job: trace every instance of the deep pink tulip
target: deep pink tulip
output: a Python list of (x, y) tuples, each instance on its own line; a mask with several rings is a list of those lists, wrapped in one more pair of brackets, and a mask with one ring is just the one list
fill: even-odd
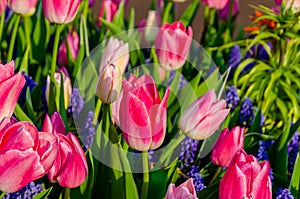
[(280, 5), (279, 6), (282, 4), (282, 0), (275, 0), (276, 5)]
[(193, 102), (183, 113), (180, 119), (179, 124), (180, 128), (187, 136), (197, 140), (201, 140), (205, 139), (210, 136), (218, 129), (220, 125), (228, 115), (230, 109), (226, 109), (226, 104), (225, 100), (221, 99), (222, 100), (217, 100), (216, 94), (213, 89)]
[[(105, 19), (106, 21), (111, 22), (112, 22), (113, 19), (118, 9), (118, 5), (113, 2), (114, 1), (108, 0), (103, 0), (100, 7), (99, 13), (99, 17), (100, 19), (100, 17)], [(100, 20), (99, 18), (98, 22), (98, 25), (101, 26), (102, 24)]]
[(52, 134), (41, 132), (39, 134), (37, 130), (34, 126), (27, 122), (19, 122), (11, 124), (8, 118), (4, 118), (0, 125), (0, 190), (7, 192), (16, 192), (30, 182), (39, 178), (46, 174), (52, 166), (57, 154), (57, 139)]
[(0, 14), (1, 16), (3, 12), (4, 12), (7, 5), (7, 0), (0, 0)]
[(166, 70), (175, 70), (181, 68), (184, 64), (190, 50), (192, 40), (193, 32), (191, 27), (186, 28), (182, 22), (175, 22), (172, 24), (166, 24), (162, 25), (156, 37), (155, 43), (156, 51), (158, 58), (160, 66)]
[(213, 148), (212, 151), (211, 159), (214, 164), (224, 167), (228, 167), (229, 164), (235, 154), (237, 150), (244, 147), (244, 132), (245, 128), (237, 126), (230, 130), (227, 128), (223, 130), (221, 134)]
[(123, 132), (124, 139), (131, 148), (141, 151), (145, 151), (158, 148), (162, 143), (164, 139), (166, 131), (166, 121), (167, 117), (166, 106), (170, 91), (168, 87), (162, 100), (161, 101), (154, 81), (151, 76), (146, 74), (138, 78), (132, 75), (130, 77), (128, 81), (124, 80), (122, 93), (113, 106), (113, 113), (114, 121), (119, 125)]
[(195, 189), (193, 184), (193, 180), (194, 179), (190, 178), (187, 180), (179, 186), (177, 187), (176, 188), (174, 184), (170, 184), (168, 187), (168, 189), (166, 195), (166, 199), (197, 199), (197, 197)]
[(68, 33), (66, 39), (67, 40), (63, 40), (59, 48), (58, 53), (57, 61), (60, 66), (67, 66), (69, 65), (68, 60), (68, 53), (66, 44), (66, 42), (70, 51), (71, 56), (73, 59), (75, 61), (77, 57), (79, 49), (79, 37), (75, 30), (72, 33)]
[(89, 0), (89, 7), (95, 6), (94, 5), (96, 1), (97, 0)]
[(87, 175), (88, 169), (87, 163), (86, 159), (85, 154), (76, 136), (70, 132), (65, 136), (65, 127), (61, 118), (58, 111), (51, 116), (51, 120), (47, 114), (43, 124), (42, 131), (49, 132), (56, 136), (58, 140), (58, 153), (53, 165), (48, 174), (48, 177), (51, 182), (58, 182), (61, 186), (71, 188), (77, 187), (83, 183)]
[(22, 74), (19, 73), (14, 75), (14, 62), (12, 61), (4, 65), (0, 64), (0, 88), (1, 92), (0, 97), (0, 121), (5, 117), (11, 117), (13, 113), (19, 96), (24, 86), (26, 81)]
[[(228, 17), (228, 16), (230, 9), (230, 0), (229, 0), (223, 9), (219, 10), (219, 16), (221, 19), (225, 19), (225, 21)], [(238, 13), (239, 9), (239, 0), (234, 0), (233, 8), (232, 12), (232, 16), (236, 15)]]
[(255, 157), (251, 155), (247, 155), (243, 149), (239, 149), (233, 158), (233, 159), (223, 177), (220, 182), (219, 199), (237, 198), (268, 199), (272, 198), (272, 187), (271, 181), (269, 175), (270, 165), (268, 161), (266, 161), (259, 163)]
[(53, 23), (62, 24), (66, 24), (71, 22), (75, 17), (79, 7), (79, 5), (81, 1), (79, 0), (42, 0), (42, 5), (45, 17), (51, 22)]
[(8, 7), (15, 12), (19, 14), (25, 14), (34, 13), (36, 8), (35, 7), (37, 3), (38, 0), (25, 0), (27, 1), (21, 0), (8, 0)]

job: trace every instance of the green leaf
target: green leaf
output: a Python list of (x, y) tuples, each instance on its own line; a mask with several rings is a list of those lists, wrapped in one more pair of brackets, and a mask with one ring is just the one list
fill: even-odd
[(250, 132), (260, 132), (261, 128), (261, 110), (260, 108), (257, 112), (256, 116), (255, 117), (251, 126)]
[(252, 46), (260, 42), (261, 40), (266, 39), (272, 39), (272, 38), (276, 40), (280, 40), (280, 37), (277, 35), (273, 33), (269, 32), (263, 32), (259, 34), (252, 40), (252, 41), (246, 49), (246, 51), (249, 51)]
[(155, 199), (162, 198), (166, 195), (166, 191), (168, 184), (167, 185), (168, 180), (167, 175), (168, 177), (168, 171), (164, 169), (160, 169), (158, 170), (157, 170), (150, 172), (149, 186), (148, 195), (148, 199)]
[(119, 27), (122, 28), (124, 27), (124, 1), (120, 1), (122, 2), (119, 5), (119, 7), (117, 12), (114, 16), (113, 21), (114, 24)]
[(193, 1), (184, 12), (181, 17), (180, 20), (185, 26), (186, 27), (191, 24), (194, 17), (195, 17), (195, 13), (196, 13), (199, 7), (199, 1), (197, 0), (193, 0)]
[(52, 187), (48, 188), (50, 189), (47, 189), (33, 197), (33, 199), (47, 199), (48, 196), (52, 190)]
[(173, 9), (174, 5), (175, 4), (171, 1), (168, 1), (168, 2), (164, 10), (163, 16), (162, 19), (162, 24), (166, 23), (164, 22), (169, 22), (169, 18), (170, 18), (169, 16), (173, 13), (171, 13)]
[(30, 124), (34, 124), (31, 120), (24, 112), (21, 108), (19, 104), (17, 104), (15, 109), (14, 113), (19, 121), (26, 121), (32, 123)]
[(26, 108), (30, 118), (31, 118), (31, 120), (35, 122), (36, 121), (36, 117), (32, 104), (31, 96), (29, 87), (27, 87), (26, 94), (26, 100), (25, 102)]
[(29, 63), (28, 58), (29, 60), (30, 45), (28, 45), (24, 54), (20, 67), (19, 72), (20, 72), (24, 71), (27, 75), (28, 73), (28, 61)]
[(135, 11), (133, 7), (131, 9), (130, 7), (130, 12), (128, 22), (128, 30), (134, 29), (135, 23)]
[(5, 196), (6, 193), (2, 192), (4, 193), (0, 192), (1, 193), (0, 198), (1, 199)]
[(298, 152), (294, 167), (292, 177), (290, 183), (289, 188), (295, 199), (299, 199), (300, 197), (300, 156), (299, 152)]
[(203, 198), (208, 199), (214, 199), (218, 198), (219, 194), (219, 182), (218, 182), (214, 184), (213, 184), (202, 190), (197, 194), (197, 196), (199, 199)]

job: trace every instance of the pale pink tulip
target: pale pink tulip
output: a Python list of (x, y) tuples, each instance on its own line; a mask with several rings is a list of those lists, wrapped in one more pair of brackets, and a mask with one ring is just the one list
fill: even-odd
[(194, 179), (190, 178), (183, 183), (177, 187), (176, 188), (174, 184), (170, 184), (168, 187), (167, 193), (166, 195), (166, 199), (197, 199), (197, 197), (195, 189), (193, 184), (193, 180)]
[(60, 66), (67, 66), (69, 65), (68, 60), (68, 53), (66, 44), (66, 42), (70, 51), (70, 54), (73, 60), (75, 61), (77, 57), (79, 49), (79, 37), (75, 30), (71, 32), (73, 33), (68, 33), (65, 41), (64, 39), (59, 47), (57, 61)]
[(115, 122), (119, 123), (120, 127), (123, 132), (124, 139), (131, 148), (141, 151), (145, 151), (158, 148), (163, 142), (166, 131), (166, 124), (167, 114), (166, 110), (167, 102), (170, 92), (168, 87), (162, 101), (161, 101), (154, 81), (150, 75), (144, 75), (139, 78), (131, 75), (128, 81), (124, 80), (123, 83), (123, 89), (122, 94), (115, 103), (112, 109), (119, 109), (117, 110), (113, 110), (113, 115)]
[(187, 136), (197, 140), (201, 140), (205, 139), (210, 136), (216, 131), (227, 116), (230, 110), (231, 109), (226, 109), (226, 104), (225, 100), (221, 99), (222, 100), (217, 100), (216, 94), (213, 89), (193, 102), (183, 113), (179, 121), (179, 127)]
[[(99, 18), (100, 18), (104, 18), (106, 21), (111, 22), (112, 22), (113, 19), (118, 9), (118, 5), (113, 2), (114, 1), (108, 0), (103, 0), (100, 7), (99, 14)], [(102, 24), (100, 20), (100, 19), (98, 21), (98, 25), (101, 26)]]
[(7, 4), (7, 0), (0, 0), (0, 15), (3, 15), (1, 14), (5, 11)]
[(268, 161), (264, 161), (260, 163), (258, 161), (255, 157), (251, 155), (247, 155), (245, 151), (241, 149), (236, 153), (228, 167), (223, 177), (220, 182), (219, 199), (237, 198), (266, 199), (272, 199), (272, 184), (269, 175), (270, 165)]
[(191, 27), (188, 27), (187, 30), (182, 22), (175, 22), (172, 24), (166, 24), (162, 25), (156, 37), (155, 43), (156, 51), (158, 57), (159, 63), (162, 68), (166, 70), (176, 70), (182, 67), (186, 60), (190, 50), (192, 40), (193, 32)]
[(161, 19), (159, 11), (149, 10), (147, 15), (147, 19), (143, 19), (140, 23), (139, 26), (139, 30), (141, 33), (142, 39), (142, 43), (144, 46), (148, 43), (151, 43), (155, 41), (159, 29), (158, 29), (161, 23)]
[(8, 0), (8, 7), (15, 12), (19, 14), (25, 15), (26, 14), (34, 13), (36, 8), (35, 7), (37, 3), (38, 0), (25, 0), (27, 1), (21, 0)]
[(51, 22), (53, 23), (60, 24), (66, 24), (71, 22), (75, 17), (79, 7), (79, 5), (81, 1), (79, 0), (42, 0), (42, 5), (45, 17)]
[(227, 128), (223, 130), (221, 134), (213, 148), (212, 151), (211, 159), (214, 164), (224, 167), (228, 167), (228, 166), (231, 161), (237, 150), (244, 147), (244, 130), (246, 129), (241, 127), (237, 126), (230, 130)]

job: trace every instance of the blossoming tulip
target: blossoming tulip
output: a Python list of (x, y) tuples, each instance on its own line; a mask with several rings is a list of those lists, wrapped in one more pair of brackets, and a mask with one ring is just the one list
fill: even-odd
[[(101, 18), (105, 18), (107, 22), (112, 22), (113, 19), (118, 9), (118, 8), (117, 4), (110, 0), (103, 0), (100, 7), (99, 14), (99, 18), (101, 17)], [(100, 26), (102, 25), (101, 21), (99, 20), (101, 19), (99, 19), (98, 24)]]
[[(225, 21), (228, 17), (230, 10), (230, 0), (229, 0), (223, 9), (219, 10), (219, 16), (221, 19), (225, 19)], [(239, 0), (234, 0), (233, 8), (232, 11), (231, 15), (236, 15), (238, 13), (239, 9)]]
[(111, 64), (107, 65), (100, 75), (99, 78), (97, 87), (96, 94), (102, 102), (106, 104), (110, 104), (116, 100), (120, 93), (122, 84), (122, 76), (121, 72), (119, 68)]
[(169, 89), (168, 87), (162, 101), (161, 101), (154, 81), (150, 75), (144, 75), (139, 78), (131, 75), (128, 81), (124, 80), (123, 83), (123, 91), (113, 107), (113, 115), (114, 119), (119, 125), (123, 132), (124, 139), (131, 148), (141, 151), (145, 151), (158, 148), (162, 143), (164, 139), (166, 130), (166, 121), (167, 117), (166, 108), (167, 102), (169, 95)]
[(0, 121), (5, 117), (11, 117), (13, 113), (19, 96), (24, 86), (26, 81), (22, 74), (20, 73), (14, 75), (14, 62), (12, 61), (4, 65), (0, 64), (0, 88), (1, 92), (0, 97)]
[(4, 10), (5, 12), (5, 9), (7, 5), (7, 0), (0, 0), (0, 14), (1, 16)]
[(246, 129), (241, 127), (237, 126), (230, 130), (227, 128), (223, 130), (215, 145), (212, 150), (212, 152), (211, 159), (213, 163), (219, 165), (223, 167), (228, 167), (229, 164), (232, 158), (238, 149), (243, 148), (244, 144), (244, 130)]
[(21, 0), (8, 0), (8, 7), (15, 12), (19, 14), (25, 14), (34, 13), (36, 4), (37, 4), (37, 0), (25, 0), (27, 1)]
[(193, 184), (193, 180), (194, 179), (190, 178), (189, 179), (180, 185), (181, 186), (175, 187), (175, 185), (174, 184), (170, 184), (168, 187), (167, 193), (166, 195), (166, 199), (186, 199), (184, 198), (193, 199), (197, 199), (197, 197), (195, 189)]
[(166, 70), (175, 70), (181, 68), (184, 64), (188, 55), (190, 48), (192, 40), (193, 32), (191, 27), (188, 27), (187, 30), (182, 22), (175, 22), (172, 24), (166, 24), (162, 25), (157, 35), (155, 42), (156, 51), (158, 58), (160, 66)]
[(213, 134), (219, 127), (228, 114), (230, 109), (226, 109), (226, 104), (225, 100), (217, 100), (216, 94), (213, 89), (208, 92), (199, 98), (190, 105), (183, 113), (180, 119), (179, 124), (180, 128), (185, 134), (193, 139), (200, 140), (205, 139)]
[(42, 0), (42, 5), (45, 17), (51, 22), (53, 23), (62, 24), (66, 24), (71, 22), (75, 17), (79, 7), (80, 1), (81, 0)]
[(271, 181), (269, 175), (270, 166), (268, 161), (266, 161), (259, 163), (255, 157), (251, 155), (247, 155), (242, 149), (237, 152), (220, 182), (219, 199), (237, 198), (268, 199), (272, 199), (272, 195), (271, 186), (272, 186)]
[(53, 165), (48, 174), (48, 177), (51, 182), (58, 182), (61, 186), (65, 187), (72, 188), (76, 187), (83, 183), (86, 177), (88, 170), (88, 168), (84, 152), (80, 145), (78, 139), (71, 132), (66, 135), (64, 131), (65, 127), (61, 118), (58, 111), (51, 116), (51, 120), (47, 114), (43, 124), (42, 131), (51, 133), (57, 137), (58, 141), (58, 153)]
[(101, 62), (99, 67), (99, 71), (100, 73), (103, 71), (106, 66), (111, 64), (119, 68), (122, 75), (125, 71), (129, 60), (129, 50), (128, 43), (124, 43), (124, 42), (117, 39), (111, 38), (108, 41), (106, 48), (102, 56)]
[(39, 178), (46, 174), (53, 164), (57, 154), (57, 141), (55, 137), (48, 133), (38, 133), (37, 129), (28, 122), (18, 122), (10, 125), (9, 119), (5, 118), (0, 125), (0, 190), (7, 192), (16, 192), (30, 182)]
[(75, 30), (71, 33), (68, 33), (67, 36), (66, 40), (67, 41), (63, 40), (59, 48), (58, 53), (57, 61), (60, 66), (68, 66), (68, 58), (66, 42), (70, 51), (71, 56), (73, 60), (76, 60), (78, 54), (79, 48), (79, 37)]

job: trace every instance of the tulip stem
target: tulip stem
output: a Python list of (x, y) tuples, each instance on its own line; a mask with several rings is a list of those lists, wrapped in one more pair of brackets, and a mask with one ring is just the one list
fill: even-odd
[(100, 99), (98, 99), (97, 102), (95, 111), (93, 120), (93, 124), (96, 125), (97, 123), (98, 118), (101, 108), (102, 103)]
[[(1, 15), (0, 24), (0, 43), (1, 45), (2, 38), (2, 34), (4, 25), (5, 17), (5, 12), (3, 11)], [(1, 57), (1, 53), (0, 51), (0, 55)]]
[(17, 32), (21, 16), (17, 14), (13, 30), (10, 41), (9, 45), (9, 49), (7, 58), (7, 62), (11, 61), (12, 60), (13, 52), (15, 44), (16, 36), (17, 36)]
[(69, 199), (70, 197), (70, 188), (65, 188), (64, 197), (64, 199)]
[(147, 199), (148, 192), (149, 180), (149, 167), (148, 163), (149, 165), (148, 153), (147, 151), (143, 151), (142, 154), (143, 173), (143, 182), (141, 195), (141, 199)]
[(222, 170), (222, 167), (219, 167), (215, 173), (212, 179), (209, 184), (210, 186), (212, 184), (219, 175)]

